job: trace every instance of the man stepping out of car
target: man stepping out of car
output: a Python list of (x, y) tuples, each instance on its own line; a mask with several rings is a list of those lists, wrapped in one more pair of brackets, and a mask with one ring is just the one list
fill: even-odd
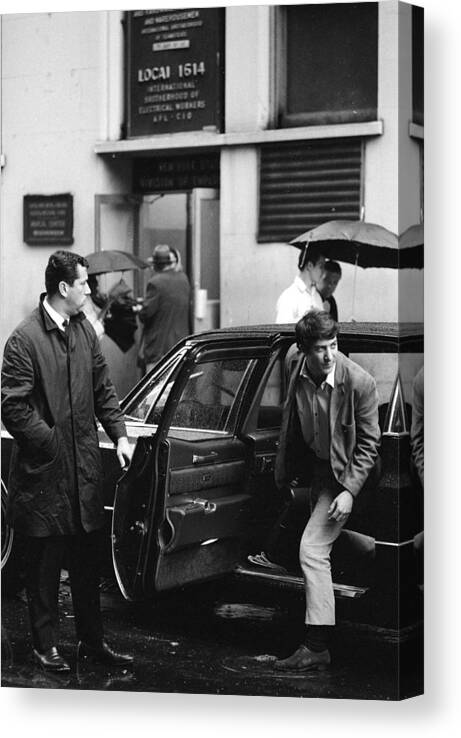
[(351, 512), (355, 499), (377, 461), (380, 436), (378, 420), (378, 399), (375, 380), (363, 369), (337, 350), (338, 325), (326, 311), (310, 311), (298, 321), (295, 329), (300, 358), (291, 365), (289, 386), (283, 416), (274, 478), (279, 489), (285, 489), (295, 477), (306, 479), (310, 490), (311, 514), (301, 539), (299, 554), (306, 594), (305, 636), (303, 642), (290, 657), (275, 661), (274, 668), (281, 671), (303, 671), (326, 668), (330, 663), (329, 643), (335, 620), (335, 606), (330, 561), (331, 550)]

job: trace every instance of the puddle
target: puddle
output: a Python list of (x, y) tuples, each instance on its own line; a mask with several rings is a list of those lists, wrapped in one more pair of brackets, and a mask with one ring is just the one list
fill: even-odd
[(272, 607), (260, 606), (248, 603), (224, 603), (216, 607), (214, 611), (217, 616), (226, 619), (245, 619), (263, 621), (270, 621), (275, 619), (278, 615), (278, 611)]

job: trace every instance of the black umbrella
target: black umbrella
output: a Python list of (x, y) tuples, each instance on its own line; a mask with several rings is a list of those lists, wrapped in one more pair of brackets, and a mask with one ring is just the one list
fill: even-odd
[(423, 268), (424, 264), (424, 228), (423, 224), (418, 224), (410, 227), (403, 232), (399, 238), (399, 268)]
[[(423, 225), (412, 226), (399, 237), (387, 229), (379, 225), (362, 221), (332, 220), (324, 223), (304, 233), (291, 241), (291, 245), (304, 250), (304, 255), (309, 244), (314, 243), (320, 247), (324, 256), (330, 259), (346, 262), (355, 265), (353, 286), (352, 309), (352, 316), (354, 316), (356, 289), (357, 267), (368, 268), (415, 268), (419, 269), (423, 267)], [(303, 259), (300, 259), (300, 267), (303, 268)]]
[(379, 225), (362, 221), (333, 220), (324, 223), (306, 232), (292, 240), (290, 244), (303, 250), (310, 242), (320, 246), (325, 257), (336, 260), (354, 264), (363, 268), (423, 268), (423, 226), (413, 226), (399, 237), (387, 229)]
[(147, 262), (128, 252), (116, 250), (102, 250), (104, 251), (94, 252), (85, 257), (89, 263), (88, 274), (93, 275), (115, 272), (120, 272), (138, 269), (143, 269), (149, 266)]

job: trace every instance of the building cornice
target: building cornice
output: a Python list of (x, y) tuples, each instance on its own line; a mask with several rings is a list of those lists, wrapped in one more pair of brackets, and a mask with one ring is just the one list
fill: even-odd
[(236, 146), (249, 146), (270, 143), (335, 138), (377, 136), (383, 134), (384, 127), (382, 119), (368, 122), (360, 123), (300, 127), (243, 132), (221, 133), (206, 131), (201, 131), (186, 133), (165, 134), (149, 137), (144, 137), (113, 141), (97, 141), (94, 148), (95, 154), (117, 156), (156, 153), (157, 152), (188, 150), (192, 149), (205, 150)]

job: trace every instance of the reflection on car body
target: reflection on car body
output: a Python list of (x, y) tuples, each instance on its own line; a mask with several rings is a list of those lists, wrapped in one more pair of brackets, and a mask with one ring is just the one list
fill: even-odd
[[(273, 473), (283, 407), (287, 389), (286, 364), (288, 351), (294, 352), (294, 327), (277, 325), (222, 329), (186, 338), (137, 384), (122, 402), (129, 438), (135, 449), (130, 467), (120, 480), (113, 446), (100, 429), (100, 442), (105, 465), (105, 505), (111, 524), (114, 568), (123, 596), (133, 600), (155, 597), (156, 593), (232, 573), (240, 577), (284, 586), (303, 587), (296, 553), (287, 574), (267, 572), (247, 564), (247, 555), (261, 550), (283, 503), (274, 483)], [(336, 545), (333, 566), (336, 595), (354, 603), (357, 619), (396, 628), (414, 619), (419, 591), (413, 539), (422, 529), (422, 491), (411, 467), (409, 440), (409, 405), (404, 402), (414, 376), (422, 363), (423, 338), (421, 325), (363, 324), (341, 324), (339, 348), (376, 377), (380, 399), (380, 421), (383, 434), (381, 450), (382, 478), (373, 475), (358, 498), (347, 526)], [(301, 488), (294, 491), (301, 530), (307, 519), (307, 491)], [(294, 553), (300, 539), (291, 541)]]

